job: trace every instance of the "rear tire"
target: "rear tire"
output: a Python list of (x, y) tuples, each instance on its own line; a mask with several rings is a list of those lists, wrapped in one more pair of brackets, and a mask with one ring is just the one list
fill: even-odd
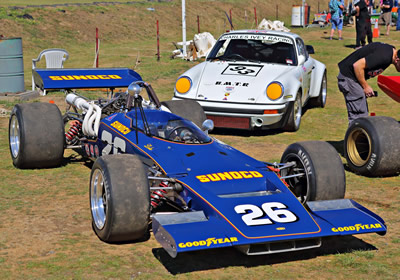
[(142, 162), (138, 156), (129, 154), (105, 155), (97, 159), (92, 168), (90, 180), (90, 205), (93, 229), (99, 238), (103, 241), (113, 243), (139, 240), (145, 237), (150, 219), (150, 195), (148, 179)]
[(400, 125), (395, 119), (388, 117), (380, 116), (378, 117), (365, 117), (354, 120), (350, 125), (346, 133), (344, 143), (344, 152), (349, 168), (354, 172), (366, 176), (391, 176), (400, 173)]
[(311, 99), (310, 98), (310, 103), (311, 107), (317, 107), (324, 108), (326, 104), (327, 96), (327, 76), (326, 71), (325, 71), (322, 79), (320, 88), (320, 92), (318, 96)]
[(171, 101), (167, 101), (161, 102), (162, 105), (168, 108), (171, 112), (172, 113), (182, 117), (191, 121), (196, 124), (199, 128), (201, 128), (203, 123), (206, 119), (206, 116), (203, 109), (200, 104), (196, 101), (192, 100), (169, 100)]
[(294, 143), (287, 147), (281, 158), (282, 163), (294, 162), (295, 166), (281, 171), (281, 176), (295, 175), (303, 172), (305, 176), (286, 179), (287, 184), (299, 201), (304, 204), (309, 201), (324, 200), (340, 199), (344, 198), (345, 192), (345, 172), (340, 158), (333, 146), (326, 142), (318, 141), (307, 141)]
[(64, 125), (61, 113), (56, 104), (44, 103), (28, 103), (24, 104), (19, 104), (15, 105), (11, 113), (9, 124), (9, 145), (12, 159), (15, 167), (23, 169), (34, 168), (46, 168), (60, 166), (62, 162), (65, 142)]

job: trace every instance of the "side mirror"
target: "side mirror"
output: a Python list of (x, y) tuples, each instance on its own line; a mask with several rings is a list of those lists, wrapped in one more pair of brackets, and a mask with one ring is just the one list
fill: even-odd
[(306, 49), (309, 55), (310, 54), (314, 54), (315, 52), (313, 46), (309, 45), (306, 45)]
[(208, 132), (213, 130), (214, 126), (214, 124), (212, 120), (208, 119), (207, 119), (203, 122), (202, 126), (202, 130), (208, 134)]
[(128, 90), (127, 90), (130, 96), (132, 96), (139, 95), (142, 89), (142, 87), (135, 82), (131, 83), (128, 87)]

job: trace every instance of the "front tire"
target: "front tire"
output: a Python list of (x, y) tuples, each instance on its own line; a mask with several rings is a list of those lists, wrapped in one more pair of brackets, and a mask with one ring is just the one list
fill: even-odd
[(289, 114), (287, 122), (284, 128), (284, 130), (289, 132), (293, 132), (297, 131), (300, 127), (301, 122), (302, 112), (301, 94), (297, 93), (295, 101), (293, 101), (290, 105), (290, 111), (286, 113)]
[(150, 219), (150, 202), (149, 185), (146, 173), (142, 162), (138, 156), (129, 154), (105, 155), (97, 159), (92, 168), (90, 182), (90, 205), (92, 220), (92, 225), (95, 232), (101, 240), (111, 243), (133, 241), (138, 240), (145, 237)]
[(344, 198), (345, 192), (345, 172), (340, 158), (333, 146), (326, 142), (318, 141), (296, 142), (287, 147), (281, 158), (282, 163), (294, 162), (294, 166), (290, 168), (281, 170), (281, 176), (287, 176), (299, 174), (304, 174), (303, 176), (286, 179), (287, 184), (299, 201), (304, 204), (309, 201), (324, 200), (340, 199)]
[(9, 124), (9, 143), (10, 151), (14, 166), (21, 169), (38, 168), (47, 168), (60, 166), (62, 162), (65, 142), (64, 125), (60, 111), (55, 104), (45, 103), (29, 103), (25, 104), (19, 104), (15, 105), (11, 113)]
[(378, 117), (366, 117), (355, 119), (350, 125), (346, 133), (344, 143), (345, 156), (349, 167), (353, 172), (366, 176), (390, 176), (400, 173), (400, 125), (395, 119), (388, 117), (380, 116)]

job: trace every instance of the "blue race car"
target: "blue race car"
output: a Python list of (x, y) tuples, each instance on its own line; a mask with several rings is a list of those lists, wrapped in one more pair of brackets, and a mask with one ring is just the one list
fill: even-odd
[[(255, 255), (294, 251), (319, 247), (323, 237), (369, 233), (385, 234), (387, 229), (384, 221), (378, 216), (351, 199), (345, 199), (345, 173), (339, 156), (333, 147), (325, 142), (316, 141), (300, 142), (290, 145), (282, 155), (281, 163), (269, 163), (258, 161), (207, 134), (212, 128), (212, 121), (206, 119), (201, 106), (193, 100), (160, 102), (149, 84), (144, 82), (138, 74), (128, 69), (89, 69), (61, 69), (57, 70), (35, 70), (36, 85), (43, 89), (67, 89), (89, 87), (108, 87), (112, 89), (108, 99), (89, 100), (75, 93), (67, 93), (66, 100), (69, 108), (63, 117), (56, 105), (48, 103), (17, 104), (11, 114), (9, 125), (10, 150), (13, 163), (17, 168), (47, 168), (62, 164), (64, 148), (77, 149), (94, 161), (90, 178), (90, 207), (93, 228), (98, 237), (105, 242), (114, 243), (144, 240), (151, 229), (158, 242), (173, 257), (182, 252), (232, 246), (249, 255)], [(115, 87), (129, 86), (127, 92), (114, 92)], [(148, 100), (142, 98), (142, 91), (147, 92)]]

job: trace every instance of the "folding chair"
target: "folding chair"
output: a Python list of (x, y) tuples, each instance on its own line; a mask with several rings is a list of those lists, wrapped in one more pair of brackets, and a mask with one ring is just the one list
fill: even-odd
[[(43, 58), (41, 57), (45, 57), (46, 64), (46, 68), (63, 68), (63, 63), (68, 59), (69, 55), (67, 51), (63, 49), (46, 49), (42, 51), (41, 51), (37, 59), (32, 59), (32, 70), (36, 68), (36, 63), (37, 63)], [(33, 74), (32, 76), (32, 90), (35, 90), (36, 86), (35, 84)], [(40, 94), (42, 95), (46, 95), (46, 91), (45, 90)]]

